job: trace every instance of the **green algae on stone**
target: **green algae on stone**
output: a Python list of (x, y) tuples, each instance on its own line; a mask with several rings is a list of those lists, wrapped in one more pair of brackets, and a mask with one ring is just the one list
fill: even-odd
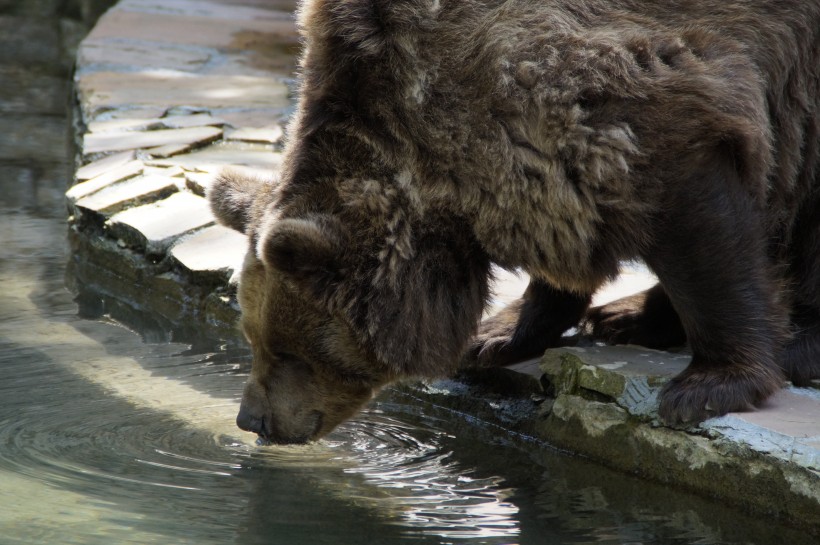
[(542, 369), (558, 392), (577, 394), (600, 400), (611, 400), (634, 416), (651, 417), (656, 413), (660, 388), (675, 374), (681, 371), (689, 361), (689, 356), (656, 351), (638, 347), (594, 346), (590, 347), (571, 347), (547, 350), (541, 363)]

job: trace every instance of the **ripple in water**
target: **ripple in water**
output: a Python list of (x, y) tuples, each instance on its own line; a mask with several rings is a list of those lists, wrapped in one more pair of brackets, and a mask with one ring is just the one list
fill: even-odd
[(350, 436), (349, 442), (333, 443), (333, 434), (328, 443), (330, 448), (345, 448), (345, 457), (354, 457), (357, 465), (346, 472), (364, 476), (366, 481), (386, 493), (386, 500), (402, 514), (402, 523), (418, 529), (423, 533), (450, 539), (511, 538), (520, 534), (515, 516), (519, 508), (505, 500), (508, 494), (501, 477), (474, 478), (464, 472), (463, 466), (451, 459), (451, 453), (441, 448), (440, 439), (448, 437), (446, 433), (434, 428), (408, 424), (377, 409), (371, 409), (362, 417), (346, 425), (336, 434)]

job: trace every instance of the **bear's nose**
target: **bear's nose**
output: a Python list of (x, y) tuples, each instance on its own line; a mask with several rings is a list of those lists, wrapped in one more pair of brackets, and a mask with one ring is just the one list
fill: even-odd
[(245, 431), (256, 433), (260, 435), (264, 434), (264, 418), (260, 417), (257, 417), (250, 413), (244, 405), (240, 405), (240, 409), (236, 419), (236, 423), (239, 428)]

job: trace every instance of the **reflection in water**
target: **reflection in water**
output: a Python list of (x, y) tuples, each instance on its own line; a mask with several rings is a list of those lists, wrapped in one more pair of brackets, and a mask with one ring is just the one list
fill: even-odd
[(504, 499), (509, 495), (500, 476), (481, 478), (471, 477), (447, 450), (442, 450), (440, 439), (446, 436), (442, 431), (417, 425), (410, 425), (374, 409), (367, 413), (366, 419), (350, 424), (343, 432), (350, 438), (348, 447), (358, 463), (346, 472), (364, 476), (368, 482), (389, 493), (392, 501), (402, 509), (402, 523), (418, 527), (426, 533), (452, 539), (483, 538), (513, 538), (520, 533), (516, 520), (517, 507)]

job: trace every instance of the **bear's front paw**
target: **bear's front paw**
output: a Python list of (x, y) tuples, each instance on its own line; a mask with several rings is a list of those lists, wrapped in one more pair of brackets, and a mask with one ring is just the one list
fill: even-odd
[(588, 311), (586, 318), (586, 323), (590, 333), (594, 338), (610, 344), (644, 344), (639, 341), (647, 337), (643, 332), (642, 315), (640, 303), (641, 301), (633, 296), (615, 301), (612, 303), (593, 308)]
[(520, 360), (515, 340), (518, 317), (518, 313), (508, 307), (494, 316), (483, 321), (480, 325), (479, 330), (471, 341), (463, 362), (464, 366), (479, 367), (504, 366)]
[(783, 379), (777, 371), (761, 365), (752, 365), (706, 366), (701, 364), (695, 368), (691, 365), (665, 385), (660, 395), (659, 414), (663, 422), (669, 425), (695, 424), (712, 417), (721, 416), (729, 412), (748, 410), (753, 408), (782, 386)]
[(657, 286), (652, 289), (619, 299), (610, 303), (588, 310), (586, 317), (586, 330), (593, 338), (611, 344), (634, 344), (656, 349), (663, 349), (683, 345), (687, 339), (679, 319), (661, 287)]

